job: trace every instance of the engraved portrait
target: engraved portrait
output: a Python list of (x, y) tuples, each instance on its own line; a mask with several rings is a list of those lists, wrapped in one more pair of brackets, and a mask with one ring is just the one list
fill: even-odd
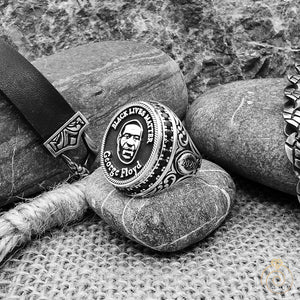
[(122, 127), (118, 135), (117, 140), (117, 151), (118, 157), (122, 163), (126, 164), (130, 164), (134, 159), (135, 158), (140, 146), (142, 138), (143, 132), (143, 128), (141, 124), (138, 120), (133, 120), (126, 122)]

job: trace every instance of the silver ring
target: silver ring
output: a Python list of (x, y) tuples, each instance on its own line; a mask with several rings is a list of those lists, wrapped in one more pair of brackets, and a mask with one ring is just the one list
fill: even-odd
[(201, 156), (183, 125), (177, 116), (169, 108), (162, 104), (157, 102), (141, 102), (133, 102), (122, 107), (113, 117), (105, 132), (102, 144), (100, 157), (101, 165), (104, 171), (105, 176), (110, 183), (127, 195), (144, 197), (152, 195), (166, 188), (195, 174), (200, 166), (201, 162)]

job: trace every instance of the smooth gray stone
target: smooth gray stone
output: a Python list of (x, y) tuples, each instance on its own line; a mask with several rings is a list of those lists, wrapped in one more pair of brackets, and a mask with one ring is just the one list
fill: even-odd
[(283, 79), (256, 79), (258, 80), (240, 81), (217, 87), (202, 95), (190, 106), (186, 118), (186, 126), (198, 149), (210, 159), (228, 170), (233, 171), (243, 176), (275, 189), (295, 195), (295, 188), (297, 181), (291, 164), (286, 155), (284, 146), (286, 138), (283, 131), (285, 123), (282, 114), (284, 99), (283, 91), (287, 84), (287, 80)]
[(173, 186), (154, 196), (146, 198), (139, 198), (129, 197), (124, 195), (113, 187), (105, 178), (101, 168), (98, 169), (87, 178), (86, 187), (86, 194), (87, 200), (91, 208), (114, 229), (139, 243), (158, 251), (165, 251), (169, 252), (179, 250), (203, 239), (220, 225), (229, 212), (232, 205), (235, 192), (235, 185), (230, 175), (221, 168), (213, 163), (203, 159), (202, 166), (196, 175), (181, 182)]

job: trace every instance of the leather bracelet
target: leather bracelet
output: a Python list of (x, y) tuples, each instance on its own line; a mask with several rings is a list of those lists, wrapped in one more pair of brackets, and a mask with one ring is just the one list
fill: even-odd
[[(43, 144), (55, 158), (61, 156), (72, 172), (77, 176), (81, 177), (87, 175), (97, 154), (97, 150), (91, 138), (86, 134), (85, 130), (88, 125), (88, 121), (81, 112), (76, 112), (46, 78), (29, 62), (20, 54), (10, 46), (0, 40), (0, 92), (12, 103), (31, 125), (41, 138), (43, 140)], [(65, 154), (66, 151), (78, 148), (81, 140), (84, 142), (87, 150), (87, 155), (83, 162), (77, 163)]]

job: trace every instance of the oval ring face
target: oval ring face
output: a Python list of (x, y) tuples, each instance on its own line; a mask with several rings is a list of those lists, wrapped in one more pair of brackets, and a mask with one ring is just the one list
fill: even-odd
[(101, 158), (101, 162), (108, 180), (115, 185), (121, 187), (131, 185), (142, 177), (149, 165), (153, 160), (157, 151), (159, 122), (154, 110), (143, 101), (138, 103), (132, 103), (127, 105), (114, 116), (105, 133), (102, 145)]

